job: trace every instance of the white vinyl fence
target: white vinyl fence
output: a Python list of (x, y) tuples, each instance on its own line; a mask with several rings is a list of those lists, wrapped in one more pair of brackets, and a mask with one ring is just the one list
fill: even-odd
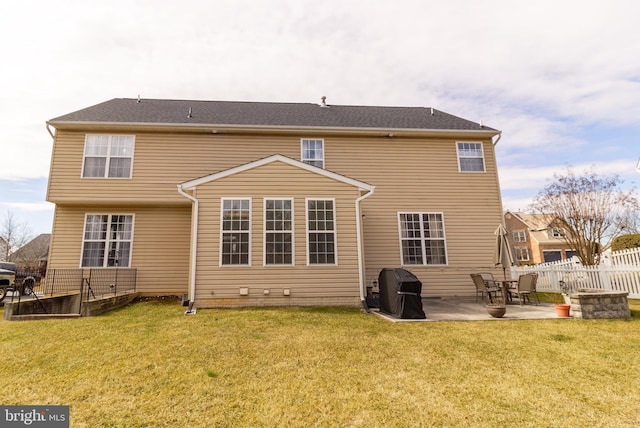
[(640, 298), (640, 248), (609, 253), (602, 264), (595, 266), (583, 266), (575, 259), (523, 267), (512, 267), (511, 271), (513, 279), (524, 273), (538, 273), (537, 290), (544, 292), (561, 292), (561, 283), (573, 290), (580, 288), (596, 288), (619, 291), (627, 291), (630, 298)]

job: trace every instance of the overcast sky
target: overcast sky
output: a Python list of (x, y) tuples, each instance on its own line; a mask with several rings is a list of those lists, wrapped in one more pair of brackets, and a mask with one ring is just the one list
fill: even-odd
[(409, 106), (433, 107), (504, 131), (496, 149), (505, 209), (524, 209), (548, 180), (571, 164), (578, 170), (594, 165), (599, 173), (619, 174), (627, 187), (640, 178), (634, 168), (640, 157), (640, 3), (636, 0), (509, 0), (415, 0), (322, 0), (221, 1), (217, 0), (148, 1), (24, 0), (0, 3), (0, 37), (3, 59), (0, 68), (0, 160), (0, 217), (10, 210), (36, 234), (50, 232), (54, 207), (45, 201), (52, 142), (45, 126), (46, 120), (111, 99), (125, 97), (254, 101), (318, 102), (324, 94), (329, 104)]

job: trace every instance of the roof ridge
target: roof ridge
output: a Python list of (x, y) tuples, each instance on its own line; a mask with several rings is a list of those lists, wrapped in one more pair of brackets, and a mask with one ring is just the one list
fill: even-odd
[[(240, 100), (217, 100), (195, 99), (161, 98), (146, 98), (142, 97), (138, 98), (122, 97), (111, 99), (114, 100), (139, 101), (142, 102), (146, 101), (171, 102), (187, 102), (210, 103), (224, 103), (247, 104), (260, 104), (283, 105), (306, 105), (317, 106), (322, 103), (306, 102), (280, 101), (262, 101)], [(412, 106), (390, 105), (378, 105), (356, 104), (333, 104), (327, 103), (326, 106), (341, 107), (368, 108), (410, 109), (417, 109), (432, 110), (439, 113), (450, 114), (441, 110), (428, 106)]]

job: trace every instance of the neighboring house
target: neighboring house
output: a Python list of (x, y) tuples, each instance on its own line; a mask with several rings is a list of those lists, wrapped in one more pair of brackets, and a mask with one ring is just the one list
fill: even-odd
[(11, 255), (12, 262), (15, 262), (20, 270), (32, 272), (37, 272), (41, 275), (44, 275), (46, 271), (51, 234), (44, 233), (39, 235), (20, 248)]
[(56, 206), (48, 268), (137, 268), (137, 290), (146, 295), (187, 294), (196, 307), (259, 305), (360, 305), (367, 287), (375, 286), (382, 267), (404, 267), (421, 279), (425, 296), (473, 296), (475, 292), (469, 273), (493, 269), (494, 230), (503, 220), (494, 147), (501, 134), (497, 130), (430, 108), (345, 106), (321, 104), (116, 99), (50, 120), (47, 125), (55, 131), (47, 199)]
[(564, 231), (550, 223), (548, 216), (541, 214), (530, 214), (522, 212), (506, 211), (504, 217), (511, 245), (518, 265), (528, 265), (569, 259), (576, 254), (563, 238)]

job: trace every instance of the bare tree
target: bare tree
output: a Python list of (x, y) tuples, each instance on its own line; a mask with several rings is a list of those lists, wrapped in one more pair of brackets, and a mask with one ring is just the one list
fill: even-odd
[(7, 211), (3, 220), (0, 226), (0, 240), (4, 241), (2, 248), (3, 252), (0, 256), (3, 260), (11, 261), (11, 255), (30, 240), (32, 236), (31, 230), (26, 223), (18, 221), (15, 215), (12, 211)]
[(621, 233), (626, 233), (638, 211), (638, 201), (635, 195), (635, 189), (624, 190), (620, 188), (623, 182), (618, 176), (605, 176), (597, 174), (593, 168), (586, 171), (581, 175), (577, 175), (571, 167), (567, 167), (566, 174), (554, 174), (554, 179), (538, 193), (531, 207), (546, 216), (549, 224), (562, 230), (564, 241), (570, 245), (584, 265), (598, 265), (601, 252), (609, 247), (613, 239)]

